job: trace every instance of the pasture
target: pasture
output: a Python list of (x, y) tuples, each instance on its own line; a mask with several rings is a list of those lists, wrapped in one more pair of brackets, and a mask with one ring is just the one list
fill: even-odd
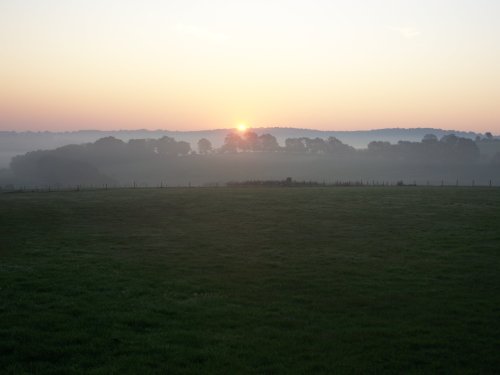
[(403, 373), (497, 373), (500, 369), (500, 188), (380, 187), (351, 188), (234, 188), (134, 189), (68, 192), (0, 194), (0, 374), (122, 374), (127, 373), (224, 374)]

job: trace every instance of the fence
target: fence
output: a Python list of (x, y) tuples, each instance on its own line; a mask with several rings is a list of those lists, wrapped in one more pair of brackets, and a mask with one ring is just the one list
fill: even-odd
[(40, 193), (61, 192), (102, 191), (124, 189), (159, 189), (186, 188), (251, 187), (449, 187), (488, 187), (492, 188), (500, 186), (494, 183), (492, 179), (485, 181), (476, 181), (474, 178), (472, 181), (464, 182), (457, 179), (453, 181), (439, 180), (441, 181), (432, 181), (428, 180), (424, 183), (414, 180), (410, 181), (400, 180), (393, 181), (389, 180), (325, 180), (320, 182), (311, 180), (295, 180), (289, 178), (282, 180), (259, 180), (233, 181), (225, 183), (206, 183), (197, 185), (190, 182), (174, 185), (169, 185), (162, 181), (156, 184), (132, 182), (128, 184), (109, 184), (95, 185), (91, 184), (65, 185), (60, 184), (36, 186), (24, 186), (12, 185), (0, 186), (0, 193), (25, 192)]

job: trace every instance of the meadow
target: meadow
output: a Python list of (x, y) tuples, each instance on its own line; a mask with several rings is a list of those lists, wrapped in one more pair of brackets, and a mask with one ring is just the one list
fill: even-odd
[(488, 374), (500, 372), (500, 189), (452, 187), (342, 187), (331, 188), (205, 188), (131, 189), (38, 193), (0, 193), (0, 374), (119, 374), (130, 373), (217, 374), (281, 374), (350, 373), (409, 374), (440, 373)]

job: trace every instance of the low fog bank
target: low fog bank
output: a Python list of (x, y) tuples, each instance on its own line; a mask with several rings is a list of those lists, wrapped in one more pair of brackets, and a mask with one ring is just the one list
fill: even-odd
[(194, 145), (166, 136), (155, 139), (132, 139), (126, 142), (113, 137), (105, 137), (94, 142), (81, 145), (70, 145), (50, 150), (30, 152), (13, 158), (9, 168), (0, 170), (0, 185), (5, 189), (20, 187), (51, 187), (154, 186), (201, 186), (223, 184), (233, 181), (264, 180), (282, 180), (290, 178), (296, 181), (312, 181), (330, 183), (355, 182), (372, 183), (394, 183), (401, 181), (406, 184), (457, 185), (500, 185), (500, 141), (489, 135), (473, 140), (451, 134), (439, 138), (433, 134), (426, 134), (419, 142), (401, 141), (394, 143), (373, 140), (363, 149), (356, 149), (334, 137), (322, 138), (310, 138), (306, 137), (288, 138), (281, 144), (274, 135), (248, 131), (243, 133), (231, 132), (226, 135), (221, 146), (216, 148), (208, 138), (201, 138)]
[[(202, 138), (208, 139), (216, 149), (223, 145), (225, 137), (229, 130), (225, 129), (198, 131), (186, 131), (148, 130), (129, 130), (109, 131), (87, 130), (68, 132), (16, 132), (0, 131), (0, 168), (8, 167), (12, 157), (36, 150), (48, 150), (71, 144), (81, 144), (94, 142), (102, 138), (111, 136), (126, 142), (132, 139), (156, 139), (166, 136), (195, 145), (198, 140)], [(365, 131), (324, 131), (307, 129), (268, 127), (255, 130), (260, 134), (272, 133), (280, 144), (284, 144), (287, 138), (322, 138), (335, 137), (344, 143), (360, 149), (367, 147), (368, 143), (375, 140), (396, 143), (401, 140), (416, 142), (421, 140), (425, 134), (433, 133), (440, 138), (446, 135), (454, 134), (460, 137), (474, 139), (479, 136), (484, 138), (484, 135), (472, 132), (461, 132), (430, 128), (396, 129), (381, 129)]]

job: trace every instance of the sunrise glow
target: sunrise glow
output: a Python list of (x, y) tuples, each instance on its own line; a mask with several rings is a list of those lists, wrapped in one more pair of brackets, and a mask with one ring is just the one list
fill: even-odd
[(248, 130), (248, 126), (245, 124), (244, 123), (240, 123), (237, 127), (238, 131), (243, 133), (247, 131)]
[(234, 119), (243, 116), (255, 127), (270, 126), (347, 130), (393, 127), (430, 127), (500, 133), (500, 38), (500, 1), (409, 0), (351, 1), (321, 0), (215, 1), (176, 0), (170, 1), (109, 1), (7, 0), (0, 3), (0, 130), (138, 129), (202, 130), (234, 127)]

